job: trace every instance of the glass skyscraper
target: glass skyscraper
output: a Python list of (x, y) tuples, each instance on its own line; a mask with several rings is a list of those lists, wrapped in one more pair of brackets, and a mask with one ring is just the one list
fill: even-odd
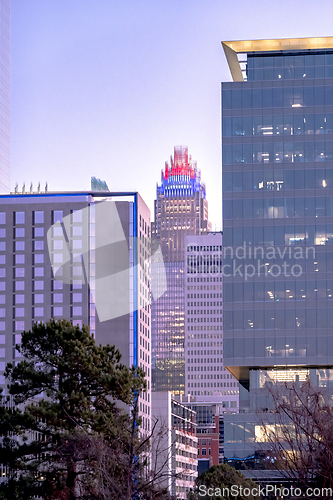
[(310, 379), (315, 386), (329, 387), (333, 385), (333, 183), (333, 37), (323, 38), (222, 42), (233, 80), (222, 85), (223, 192), (224, 302), (224, 363), (241, 384), (240, 399), (240, 415), (227, 416), (225, 423), (225, 457), (230, 459), (251, 457), (256, 447), (256, 411), (265, 409), (267, 400), (261, 396), (266, 385), (278, 382)]
[(1, 55), (0, 76), (1, 80), (0, 103), (0, 193), (8, 193), (10, 190), (10, 0), (0, 0), (0, 45)]
[(205, 234), (211, 226), (208, 220), (208, 205), (205, 186), (201, 181), (201, 175), (196, 164), (188, 154), (188, 148), (184, 146), (175, 146), (174, 151), (174, 157), (170, 159), (170, 166), (167, 162), (161, 176), (161, 184), (157, 186), (157, 194), (155, 202), (155, 219), (152, 225), (152, 235), (160, 244), (163, 256), (167, 288), (166, 292), (157, 300), (152, 300), (152, 379), (153, 389), (157, 391), (169, 390), (174, 394), (184, 394), (185, 386), (185, 369), (184, 346), (185, 313), (184, 282), (185, 236)]

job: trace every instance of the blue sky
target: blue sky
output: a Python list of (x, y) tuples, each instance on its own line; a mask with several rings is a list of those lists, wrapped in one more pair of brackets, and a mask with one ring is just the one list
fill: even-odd
[(306, 1), (292, 0), (267, 1), (183, 0), (125, 0), (121, 2), (110, 0), (12, 0), (11, 11), (11, 186), (49, 181), (49, 190), (89, 190), (91, 174), (104, 179), (112, 191), (138, 190), (152, 211), (161, 168), (173, 152), (173, 145), (188, 145), (190, 155), (197, 161), (207, 188), (210, 216), (214, 228), (221, 229), (221, 150), (220, 127), (220, 82), (231, 80), (221, 46), (221, 40), (320, 36), (332, 36), (333, 4), (331, 0)]

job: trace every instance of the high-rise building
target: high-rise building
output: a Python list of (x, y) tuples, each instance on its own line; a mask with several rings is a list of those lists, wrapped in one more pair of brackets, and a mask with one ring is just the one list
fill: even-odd
[[(50, 318), (71, 320), (74, 324), (89, 325), (97, 343), (115, 345), (122, 353), (122, 363), (130, 367), (142, 367), (146, 374), (147, 390), (138, 398), (143, 431), (150, 431), (151, 408), (150, 309), (148, 301), (150, 290), (149, 238), (150, 212), (138, 193), (67, 192), (63, 193), (52, 193), (5, 195), (0, 196), (0, 372), (4, 371), (6, 363), (21, 360), (15, 345), (20, 343), (21, 331), (30, 329), (34, 322), (47, 322)], [(5, 382), (2, 376), (0, 381), (3, 387)]]
[(175, 394), (183, 394), (185, 389), (184, 340), (184, 316), (185, 312), (184, 295), (184, 278), (185, 238), (187, 234), (198, 235), (206, 233), (210, 230), (210, 224), (208, 220), (208, 207), (205, 186), (201, 181), (201, 176), (196, 164), (188, 154), (188, 148), (183, 146), (175, 146), (174, 151), (174, 158), (170, 158), (170, 166), (167, 162), (161, 177), (161, 184), (157, 186), (157, 194), (155, 204), (155, 217), (152, 227), (152, 237), (157, 239), (162, 249), (167, 286), (166, 292), (157, 300), (152, 301), (152, 366), (153, 388), (158, 391), (169, 390)]
[(209, 396), (218, 397), (225, 408), (232, 408), (234, 412), (238, 405), (238, 382), (225, 368), (223, 364), (222, 291), (223, 287), (222, 270), (222, 233), (210, 233), (203, 236), (185, 236), (186, 252), (185, 285), (185, 395), (200, 396), (207, 402)]
[(256, 415), (259, 410), (267, 411), (267, 399), (263, 396), (265, 387), (287, 381), (311, 380), (312, 384), (323, 388), (332, 385), (333, 373), (333, 301), (333, 37), (320, 38), (236, 41), (222, 43), (234, 82), (222, 83), (223, 188), (224, 306), (224, 362), (228, 369), (240, 382), (240, 415), (225, 416), (225, 456), (229, 459), (252, 457), (260, 435)]
[(10, 189), (10, 0), (0, 0), (0, 38), (1, 60), (0, 70), (1, 86), (0, 94), (1, 96), (0, 119), (0, 193), (9, 193)]

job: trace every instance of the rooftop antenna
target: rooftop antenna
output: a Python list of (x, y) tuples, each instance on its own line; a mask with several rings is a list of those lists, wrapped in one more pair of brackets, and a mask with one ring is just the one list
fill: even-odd
[(30, 188), (30, 194), (34, 193), (33, 192), (33, 184), (31, 181)]
[(46, 181), (45, 189), (45, 193), (49, 192), (48, 191), (48, 184)]
[(38, 188), (37, 189), (38, 193), (40, 193), (40, 181), (38, 184)]
[(16, 183), (15, 186), (15, 194), (18, 194), (18, 183)]
[(25, 194), (25, 183), (24, 181), (22, 188), (22, 194)]

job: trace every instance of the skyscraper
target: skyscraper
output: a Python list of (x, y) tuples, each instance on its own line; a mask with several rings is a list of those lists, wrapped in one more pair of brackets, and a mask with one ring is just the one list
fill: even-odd
[(234, 412), (238, 406), (238, 383), (225, 369), (223, 365), (222, 292), (223, 283), (222, 276), (222, 233), (210, 233), (203, 236), (186, 236), (185, 299), (186, 314), (185, 319), (185, 395), (202, 396), (201, 400), (208, 401), (213, 400), (210, 396), (214, 396), (214, 401), (220, 401), (224, 408), (232, 408)]
[(72, 320), (73, 324), (88, 325), (98, 344), (116, 345), (122, 355), (122, 363), (130, 367), (140, 367), (146, 372), (147, 390), (139, 398), (139, 408), (143, 423), (142, 430), (149, 432), (151, 415), (150, 382), (151, 373), (150, 346), (150, 309), (147, 299), (150, 288), (150, 280), (147, 243), (150, 220), (150, 212), (138, 193), (67, 192), (59, 193), (0, 195), (0, 384), (4, 387), (3, 373), (6, 363), (23, 360), (14, 346), (20, 343), (22, 330), (29, 330), (34, 322), (47, 321), (51, 318)]
[(1, 60), (0, 70), (1, 86), (0, 95), (1, 95), (0, 118), (0, 193), (8, 193), (10, 190), (10, 0), (0, 0), (0, 38)]
[(174, 158), (170, 158), (170, 166), (167, 162), (161, 176), (161, 184), (157, 186), (157, 194), (155, 202), (155, 217), (152, 227), (152, 237), (157, 239), (160, 243), (163, 255), (167, 282), (167, 290), (161, 298), (152, 302), (152, 365), (153, 389), (159, 391), (168, 390), (175, 394), (183, 394), (185, 389), (184, 342), (184, 316), (185, 312), (184, 295), (184, 281), (185, 235), (201, 235), (209, 231), (211, 226), (208, 220), (208, 203), (206, 199), (205, 185), (201, 181), (201, 176), (196, 164), (188, 154), (188, 148), (183, 146), (175, 146), (174, 151)]
[(224, 363), (240, 382), (240, 415), (225, 416), (225, 456), (230, 459), (251, 457), (256, 447), (258, 426), (255, 413), (266, 409), (267, 401), (263, 396), (265, 386), (287, 381), (310, 380), (313, 385), (324, 388), (332, 385), (333, 345), (333, 253), (332, 249), (333, 233), (333, 37), (321, 38), (239, 41), (222, 43), (234, 82), (222, 83), (223, 186), (224, 246)]

